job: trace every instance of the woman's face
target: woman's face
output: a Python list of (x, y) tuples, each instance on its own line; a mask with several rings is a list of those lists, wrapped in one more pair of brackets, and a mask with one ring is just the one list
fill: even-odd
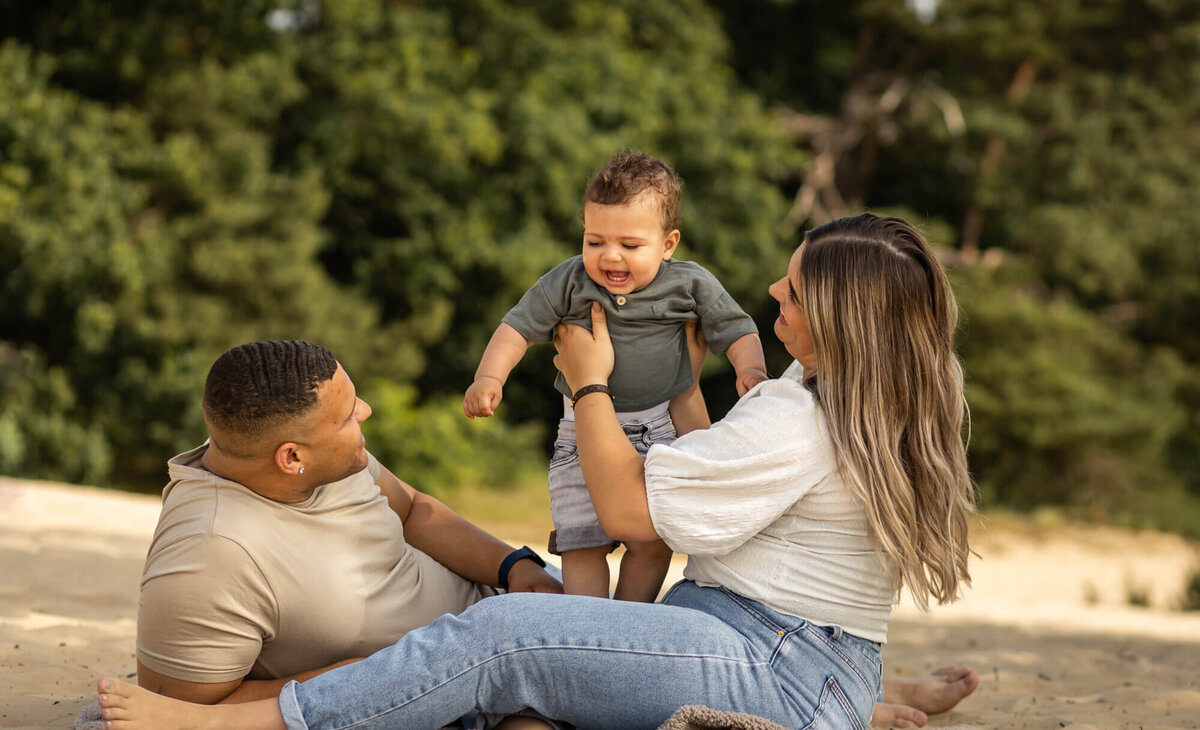
[(816, 366), (816, 356), (804, 309), (801, 303), (800, 276), (800, 264), (804, 247), (802, 243), (791, 257), (786, 276), (773, 283), (769, 288), (770, 295), (780, 303), (780, 314), (774, 325), (774, 332), (790, 354), (806, 368), (810, 370)]

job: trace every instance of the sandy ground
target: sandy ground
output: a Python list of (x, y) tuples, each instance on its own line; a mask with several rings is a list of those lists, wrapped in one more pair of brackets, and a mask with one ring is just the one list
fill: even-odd
[[(906, 603), (897, 608), (885, 654), (885, 674), (912, 676), (949, 662), (969, 663), (982, 677), (981, 688), (952, 712), (931, 718), (931, 727), (982, 728), (1200, 728), (1200, 613), (1178, 612), (1185, 577), (1200, 566), (1198, 548), (1172, 536), (1073, 526), (1034, 529), (1029, 522), (1005, 524), (995, 520), (977, 529), (973, 544), (981, 557), (973, 563), (974, 586), (962, 602), (924, 615)], [(142, 562), (158, 513), (157, 498), (0, 478), (0, 728), (68, 728), (77, 710), (92, 697), (95, 679), (101, 675), (133, 677), (137, 588)], [(1130, 606), (1130, 595), (1149, 603), (1148, 607)]]

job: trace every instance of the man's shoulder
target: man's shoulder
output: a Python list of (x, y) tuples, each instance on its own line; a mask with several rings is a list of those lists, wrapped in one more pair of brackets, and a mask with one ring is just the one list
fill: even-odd
[(254, 527), (255, 506), (250, 491), (216, 477), (206, 478), (174, 478), (164, 492), (163, 506), (150, 550), (151, 555), (172, 544), (212, 537), (224, 538), (240, 544), (243, 533), (252, 533), (262, 529)]

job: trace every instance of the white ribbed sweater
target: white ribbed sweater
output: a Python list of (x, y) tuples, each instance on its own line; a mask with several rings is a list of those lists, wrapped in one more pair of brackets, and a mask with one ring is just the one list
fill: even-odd
[(823, 414), (801, 382), (803, 368), (795, 362), (780, 378), (762, 383), (740, 400), (725, 418), (706, 430), (689, 433), (669, 445), (652, 446), (645, 463), (646, 485), (651, 516), (657, 532), (674, 551), (690, 555), (684, 576), (702, 585), (719, 585), (777, 610), (824, 626), (835, 625), (856, 636), (883, 643), (896, 593), (873, 547), (864, 508), (853, 498), (840, 479)]

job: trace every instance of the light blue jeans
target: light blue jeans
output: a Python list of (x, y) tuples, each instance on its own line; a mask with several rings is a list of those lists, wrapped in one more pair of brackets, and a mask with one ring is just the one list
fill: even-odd
[(584, 597), (521, 593), (489, 597), (456, 616), (446, 615), (366, 659), (300, 683), (288, 682), (278, 700), (288, 728), (439, 728), (477, 709), (487, 718), (529, 710), (584, 728), (656, 728), (682, 705), (693, 704), (763, 716), (789, 728), (866, 728), (881, 685), (880, 645), (780, 613), (721, 588), (704, 588), (682, 580), (656, 605)]

